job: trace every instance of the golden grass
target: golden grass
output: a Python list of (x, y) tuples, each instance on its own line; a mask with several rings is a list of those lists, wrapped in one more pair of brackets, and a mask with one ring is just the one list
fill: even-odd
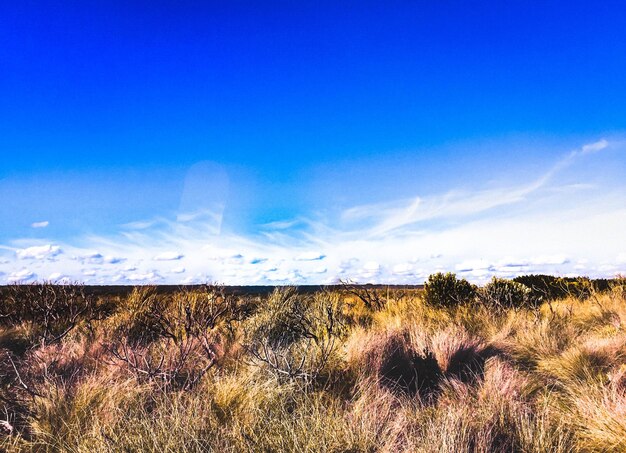
[[(369, 309), (349, 295), (320, 293), (295, 305), (285, 299), (301, 297), (297, 293), (273, 294), (269, 300), (247, 300), (251, 312), (223, 319), (198, 334), (198, 325), (188, 325), (180, 304), (190, 302), (197, 312), (205, 294), (178, 294), (160, 301), (153, 289), (140, 289), (119, 303), (116, 311), (103, 318), (78, 327), (57, 344), (24, 346), (30, 325), (8, 325), (0, 328), (1, 368), (0, 406), (0, 451), (82, 452), (137, 451), (160, 452), (200, 451), (393, 452), (626, 452), (626, 299), (623, 290), (593, 295), (585, 300), (570, 298), (546, 304), (536, 310), (522, 309), (495, 312), (478, 304), (436, 309), (425, 304), (419, 293), (392, 293), (380, 310)], [(142, 334), (132, 329), (148, 318), (151, 304), (161, 307), (166, 315), (157, 322), (172, 322), (175, 335), (167, 341), (173, 346), (194, 344), (204, 338), (221, 338), (214, 344), (205, 344), (217, 361), (194, 386), (178, 387), (132, 373), (111, 354), (111, 346), (123, 333)], [(248, 353), (249, 335), (276, 335), (282, 323), (292, 323), (288, 348), (278, 350), (283, 354), (293, 353), (292, 344), (325, 345), (332, 336), (332, 347), (323, 359), (324, 373), (306, 378), (271, 373)], [(156, 334), (142, 339), (144, 348), (166, 343)], [(298, 315), (309, 303), (314, 311), (301, 319)], [(185, 369), (201, 366), (193, 354)], [(328, 327), (327, 310), (333, 310), (335, 325)], [(282, 310), (279, 317), (272, 317), (272, 303)], [(298, 314), (288, 312), (297, 305)]]

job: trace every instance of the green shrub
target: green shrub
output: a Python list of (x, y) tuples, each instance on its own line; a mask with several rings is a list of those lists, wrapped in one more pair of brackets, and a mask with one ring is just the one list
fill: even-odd
[(626, 277), (618, 275), (616, 278), (609, 282), (608, 289), (613, 295), (626, 299)]
[(566, 296), (566, 290), (557, 277), (549, 275), (526, 275), (514, 278), (513, 281), (524, 285), (532, 291), (533, 297), (544, 300), (552, 300)]
[(539, 274), (537, 275), (527, 275), (514, 278), (513, 281), (523, 284), (531, 290), (533, 298), (544, 301), (549, 301), (567, 297), (569, 296), (584, 299), (589, 296), (595, 291), (605, 291), (610, 289), (611, 280), (602, 279), (592, 280), (587, 277), (560, 277)]
[(531, 290), (521, 283), (511, 280), (495, 277), (493, 277), (491, 281), (478, 291), (479, 298), (482, 302), (488, 305), (504, 308), (516, 308), (534, 305), (537, 299), (533, 298)]
[(425, 284), (425, 300), (432, 305), (442, 307), (448, 307), (463, 303), (471, 302), (475, 299), (476, 293), (476, 287), (464, 279), (458, 279), (454, 273), (436, 273), (430, 275)]

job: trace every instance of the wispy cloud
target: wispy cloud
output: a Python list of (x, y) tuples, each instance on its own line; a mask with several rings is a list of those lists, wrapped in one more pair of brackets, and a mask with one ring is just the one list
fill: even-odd
[(45, 228), (48, 226), (49, 226), (49, 221), (41, 221), (39, 222), (33, 222), (31, 225), (32, 228), (38, 229)]
[(136, 221), (128, 223), (121, 225), (122, 228), (133, 230), (142, 230), (147, 229), (151, 227), (158, 221), (154, 220), (146, 220), (144, 221)]
[(221, 231), (221, 213), (201, 212), (124, 225), (117, 234), (82, 237), (71, 243), (56, 242), (29, 244), (26, 238), (0, 248), (0, 256), (6, 261), (0, 264), (0, 278), (8, 281), (31, 281), (39, 276), (52, 275), (95, 283), (171, 283), (213, 281), (231, 284), (328, 283), (347, 278), (364, 282), (417, 283), (437, 269), (453, 270), (475, 281), (481, 281), (493, 275), (511, 276), (531, 272), (570, 273), (583, 271), (591, 275), (609, 275), (625, 270), (626, 240), (622, 232), (626, 221), (626, 187), (595, 187), (583, 182), (560, 184), (558, 175), (570, 167), (614, 145), (604, 139), (569, 152), (538, 176), (524, 183), (502, 187), (450, 190), (444, 193), (352, 207), (329, 218), (313, 216), (264, 224), (256, 235)]
[(584, 145), (582, 147), (580, 150), (580, 154), (588, 154), (597, 152), (602, 150), (608, 147), (609, 143), (606, 139), (602, 139), (596, 142)]
[(608, 147), (609, 143), (604, 139), (593, 143), (584, 145), (579, 149), (572, 151), (557, 162), (547, 171), (535, 180), (523, 185), (470, 192), (452, 190), (444, 194), (428, 198), (417, 197), (407, 200), (359, 206), (346, 210), (343, 214), (344, 221), (365, 220), (371, 220), (371, 225), (368, 232), (369, 236), (383, 235), (400, 228), (429, 220), (444, 218), (460, 218), (482, 213), (495, 208), (509, 205), (523, 201), (530, 195), (546, 186), (555, 175), (570, 165), (580, 156), (600, 151)]

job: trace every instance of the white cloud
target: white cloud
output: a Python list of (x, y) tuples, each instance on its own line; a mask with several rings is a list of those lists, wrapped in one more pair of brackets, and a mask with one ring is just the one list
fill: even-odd
[(188, 277), (184, 279), (181, 283), (184, 284), (197, 284), (210, 283), (215, 281), (211, 278), (211, 277), (206, 274), (202, 273), (198, 273), (196, 274)]
[(480, 270), (487, 270), (494, 266), (483, 259), (479, 259), (477, 260), (467, 260), (455, 265), (455, 270), (458, 272), (470, 272)]
[(604, 264), (600, 266), (599, 265), (598, 269), (600, 272), (607, 273), (613, 275), (617, 274), (617, 266), (616, 266), (612, 264)]
[(364, 270), (373, 272), (377, 272), (379, 271), (381, 267), (380, 264), (374, 261), (370, 261), (366, 263), (365, 263), (363, 267)]
[(141, 273), (134, 273), (129, 275), (125, 277), (127, 281), (134, 282), (146, 282), (151, 283), (159, 281), (163, 279), (157, 272), (151, 271), (153, 272)]
[(298, 283), (301, 281), (301, 277), (299, 273), (295, 270), (285, 271), (273, 272), (269, 273), (264, 276), (266, 280), (272, 283), (287, 283), (289, 284)]
[(322, 260), (327, 256), (324, 254), (319, 253), (314, 251), (312, 252), (305, 252), (299, 255), (295, 258), (295, 260), (300, 261), (317, 261)]
[(104, 262), (111, 264), (116, 264), (121, 263), (126, 261), (126, 258), (117, 257), (113, 256), (105, 256), (104, 258)]
[(104, 257), (101, 253), (95, 252), (91, 253), (89, 253), (84, 255), (79, 258), (80, 259), (82, 263), (95, 264), (102, 264), (104, 261)]
[(7, 281), (9, 283), (26, 283), (35, 280), (38, 276), (33, 272), (24, 268), (24, 269), (9, 274)]
[(409, 263), (400, 263), (393, 266), (392, 271), (393, 274), (403, 276), (410, 275), (413, 273), (414, 269), (413, 270), (413, 265)]
[(72, 279), (68, 276), (58, 272), (53, 272), (55, 273), (50, 274), (47, 279), (48, 281), (53, 282), (57, 284), (70, 284), (72, 283)]
[(31, 227), (36, 229), (41, 228), (45, 228), (49, 225), (49, 221), (41, 221), (39, 222), (33, 222), (31, 225)]
[(58, 255), (62, 252), (60, 246), (48, 244), (47, 245), (35, 246), (29, 247), (24, 249), (20, 249), (16, 250), (16, 256), (20, 259), (34, 259), (38, 260), (49, 259), (54, 257)]
[(169, 252), (164, 252), (157, 255), (152, 258), (156, 261), (173, 261), (182, 259), (185, 256), (182, 254), (177, 252), (167, 251)]
[(89, 252), (91, 253), (84, 254), (78, 258), (83, 264), (101, 264), (105, 263), (112, 264), (118, 264), (126, 261), (126, 258), (118, 257), (119, 256), (104, 255), (98, 252)]

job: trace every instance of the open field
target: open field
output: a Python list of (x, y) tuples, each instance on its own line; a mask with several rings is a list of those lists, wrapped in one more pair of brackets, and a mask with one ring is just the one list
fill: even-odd
[(450, 275), (431, 276), (426, 288), (380, 288), (345, 285), (308, 291), (286, 288), (255, 292), (208, 286), (166, 290), (148, 286), (108, 293), (79, 286), (28, 285), (3, 288), (0, 315), (0, 446), (5, 451), (82, 452), (137, 451), (172, 452), (188, 451), (417, 452), (606, 452), (626, 450), (626, 283), (621, 278), (610, 282), (560, 281), (556, 291), (499, 279), (480, 289)]

